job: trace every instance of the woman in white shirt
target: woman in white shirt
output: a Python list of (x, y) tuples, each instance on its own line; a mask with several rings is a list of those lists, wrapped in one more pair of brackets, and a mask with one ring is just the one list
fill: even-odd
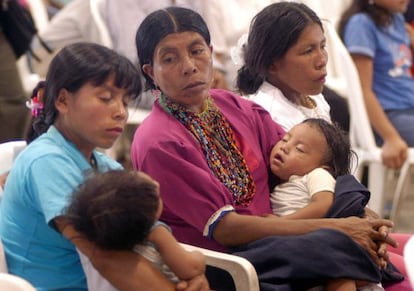
[(261, 11), (253, 20), (251, 25), (247, 43), (244, 47), (244, 59), (245, 63), (238, 73), (237, 85), (242, 94), (261, 105), (270, 112), (274, 120), (287, 130), (307, 118), (321, 118), (330, 121), (329, 105), (321, 94), (327, 73), (326, 68), (328, 57), (325, 47), (326, 41), (321, 21), (314, 11), (303, 4), (284, 2), (270, 5)]

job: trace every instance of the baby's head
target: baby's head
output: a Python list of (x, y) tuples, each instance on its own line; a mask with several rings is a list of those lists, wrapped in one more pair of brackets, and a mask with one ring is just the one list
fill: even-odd
[(89, 240), (95, 243), (101, 248), (115, 250), (121, 250), (132, 249), (134, 245), (142, 243), (146, 238), (153, 224), (160, 216), (162, 205), (159, 195), (159, 185), (147, 175), (141, 172), (118, 170), (114, 170), (103, 173), (99, 173), (86, 180), (73, 195), (72, 199), (65, 213), (65, 217), (68, 221), (75, 229)]
[(335, 178), (341, 175), (349, 174), (350, 170), (351, 160), (353, 155), (348, 138), (344, 132), (337, 126), (322, 119), (313, 118), (307, 119), (294, 127), (286, 133), (282, 140), (277, 143), (272, 150), (270, 158), (270, 164), (272, 172), (284, 181), (288, 180), (291, 175), (296, 175), (303, 176), (318, 167), (322, 167), (329, 171)]

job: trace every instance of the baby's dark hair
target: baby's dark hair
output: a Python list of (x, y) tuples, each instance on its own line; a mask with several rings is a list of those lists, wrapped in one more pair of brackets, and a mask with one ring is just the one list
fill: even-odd
[(352, 151), (347, 133), (341, 129), (338, 125), (334, 123), (330, 123), (324, 119), (318, 118), (310, 118), (301, 122), (307, 124), (318, 129), (324, 136), (327, 142), (328, 150), (325, 154), (323, 163), (329, 167), (328, 171), (336, 178), (342, 175), (350, 174), (351, 172), (352, 159), (357, 158), (356, 153)]
[(156, 184), (145, 178), (134, 171), (116, 170), (112, 170), (107, 172), (95, 174), (84, 182), (73, 195), (69, 205), (65, 211), (64, 215), (68, 222), (80, 233), (100, 247), (104, 249), (117, 250), (128, 250), (132, 249), (134, 245), (144, 242), (151, 229), (156, 219), (156, 215), (159, 205), (159, 195)]

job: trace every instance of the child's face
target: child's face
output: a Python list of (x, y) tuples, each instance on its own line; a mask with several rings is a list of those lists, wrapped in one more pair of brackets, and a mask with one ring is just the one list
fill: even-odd
[[(159, 198), (159, 183), (155, 180), (150, 177), (150, 176), (143, 172), (138, 172), (137, 175), (139, 175), (141, 179), (147, 180), (150, 183), (152, 183), (156, 185), (156, 191)], [(156, 220), (157, 218), (158, 220), (161, 215), (163, 208), (163, 206), (162, 199), (159, 199), (159, 205), (156, 216)]]
[(284, 181), (287, 181), (291, 175), (297, 175), (302, 176), (308, 173), (315, 168), (323, 166), (323, 158), (328, 146), (324, 135), (316, 128), (305, 123), (301, 123), (292, 128), (273, 148), (270, 155), (270, 165), (272, 173), (276, 175)]

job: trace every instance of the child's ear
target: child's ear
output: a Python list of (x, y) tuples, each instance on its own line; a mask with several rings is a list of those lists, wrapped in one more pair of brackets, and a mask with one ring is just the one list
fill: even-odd
[(61, 89), (59, 92), (58, 96), (55, 101), (55, 106), (57, 110), (61, 113), (66, 113), (68, 110), (68, 103), (71, 93), (65, 89)]

